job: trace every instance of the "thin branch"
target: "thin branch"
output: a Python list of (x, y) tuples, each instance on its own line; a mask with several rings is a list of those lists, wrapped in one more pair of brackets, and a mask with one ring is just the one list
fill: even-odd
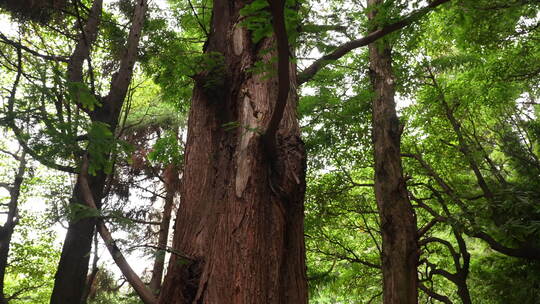
[(22, 63), (22, 53), (20, 47), (17, 50), (17, 72), (8, 101), (7, 110), (7, 124), (13, 131), (18, 142), (25, 152), (44, 165), (54, 169), (70, 173), (76, 173), (75, 168), (58, 164), (39, 155), (35, 151), (30, 148), (24, 138), (22, 130), (16, 125), (15, 120), (14, 108), (16, 93), (20, 80), (21, 76), (23, 72)]
[(0, 33), (0, 42), (10, 45), (16, 48), (16, 49), (20, 49), (25, 51), (33, 55), (44, 59), (49, 60), (64, 62), (68, 62), (69, 58), (66, 56), (62, 56), (48, 55), (42, 54), (23, 45), (22, 44), (12, 40), (5, 36), (4, 34)]
[[(155, 304), (157, 301), (152, 293), (133, 270), (118, 247), (110, 232), (102, 220), (98, 220), (97, 225), (98, 231), (102, 238), (113, 259), (133, 288), (145, 304)], [(85, 203), (91, 208), (97, 210), (97, 209), (88, 181), (88, 159), (85, 154), (81, 167), (81, 172), (79, 175), (79, 181)]]
[(437, 293), (433, 290), (426, 287), (423, 283), (419, 283), (419, 289), (423, 291), (425, 293), (430, 297), (446, 304), (453, 304), (453, 303), (448, 297)]
[(192, 4), (191, 0), (188, 0), (188, 3), (192, 11), (197, 22), (207, 38), (209, 35), (209, 34), (206, 28), (203, 24), (199, 18), (199, 17), (195, 9)]

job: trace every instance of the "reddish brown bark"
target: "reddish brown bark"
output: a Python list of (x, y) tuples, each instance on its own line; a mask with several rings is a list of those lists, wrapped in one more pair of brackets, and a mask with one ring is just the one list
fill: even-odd
[[(375, 194), (381, 221), (382, 245), (383, 299), (385, 304), (416, 304), (418, 281), (417, 276), (418, 254), (416, 219), (407, 192), (401, 164), (400, 145), (401, 130), (395, 107), (395, 99), (394, 77), (391, 62), (391, 48), (387, 41), (380, 41), (369, 45), (370, 75), (374, 91), (373, 108), (373, 136), (375, 167)], [(373, 21), (377, 14), (376, 5), (382, 4), (382, 0), (369, 0), (368, 4), (373, 7), (368, 14), (368, 18)]]
[[(292, 82), (288, 101), (277, 132), (276, 154), (270, 157), (264, 150), (260, 133), (269, 122), (277, 99), (278, 87), (276, 78), (250, 72), (255, 62), (276, 56), (275, 49), (270, 52), (260, 52), (275, 46), (275, 38), (266, 38), (254, 45), (248, 31), (240, 25), (239, 11), (245, 2), (216, 0), (213, 7), (212, 29), (205, 52), (218, 52), (223, 55), (224, 63), (222, 72), (208, 71), (197, 76), (190, 112), (183, 179), (181, 190), (182, 199), (176, 220), (172, 254), (159, 302), (163, 304), (196, 303), (307, 303), (303, 225), (303, 200), (305, 188), (305, 154), (296, 116), (296, 84)], [(211, 85), (206, 79), (223, 80), (223, 85)], [(223, 125), (236, 121), (237, 128), (230, 130)], [(290, 65), (291, 79), (295, 79), (294, 65)]]

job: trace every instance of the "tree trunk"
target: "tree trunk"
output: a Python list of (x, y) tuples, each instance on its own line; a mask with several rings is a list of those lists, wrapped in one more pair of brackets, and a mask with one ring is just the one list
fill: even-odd
[(169, 230), (172, 210), (174, 205), (174, 199), (180, 184), (178, 168), (174, 165), (170, 165), (164, 170), (163, 179), (165, 182), (166, 194), (161, 222), (159, 230), (157, 247), (159, 248), (155, 257), (151, 279), (149, 283), (149, 287), (155, 294), (159, 294), (163, 275), (166, 250), (168, 243)]
[[(95, 218), (75, 218), (70, 221), (55, 279), (55, 283), (51, 297), (51, 304), (81, 303), (87, 275), (91, 246), (94, 229), (97, 222)], [(102, 98), (102, 105), (89, 113), (91, 121), (105, 123), (110, 129), (113, 135), (118, 123), (122, 107), (132, 76), (134, 64), (137, 58), (137, 51), (147, 8), (147, 0), (142, 0), (136, 2), (126, 48), (121, 60), (119, 70), (112, 76), (109, 94)], [(80, 53), (87, 56), (91, 53), (87, 50), (80, 51), (79, 48), (89, 48), (92, 43), (78, 43), (68, 66), (68, 77), (70, 81), (76, 81), (76, 77), (82, 76), (80, 60), (87, 58)], [(98, 210), (101, 206), (101, 202), (107, 174), (102, 170), (98, 170), (95, 175), (87, 178), (88, 187)], [(85, 198), (79, 177), (74, 188), (73, 195), (69, 206), (85, 206)], [(87, 39), (89, 32), (93, 33), (97, 28), (97, 23), (90, 17), (85, 27), (86, 34), (82, 35), (81, 39)], [(100, 16), (101, 10), (101, 0), (95, 0), (92, 9), (94, 16)], [(104, 152), (106, 160), (110, 153)], [(93, 28), (90, 32), (89, 27)]]
[(5, 224), (0, 229), (0, 304), (7, 304), (8, 302), (4, 293), (4, 282), (6, 270), (8, 263), (10, 244), (14, 229), (18, 222), (18, 208), (21, 186), (23, 182), (26, 168), (26, 153), (23, 152), (21, 156), (19, 156), (19, 167), (14, 179), (13, 185), (9, 186), (10, 200), (8, 204), (7, 218)]
[[(53, 304), (60, 304), (71, 303), (76, 304), (81, 302), (86, 283), (92, 240), (96, 218), (89, 217), (80, 219), (74, 219), (70, 221), (63, 246), (59, 264), (55, 277), (55, 281), (50, 303)], [(92, 190), (92, 194), (96, 202), (101, 202), (102, 194), (105, 182), (105, 174), (100, 170), (97, 175), (90, 177), (88, 181)], [(73, 196), (70, 202), (70, 206), (80, 205), (81, 207), (85, 205), (81, 186), (78, 180), (73, 191)]]
[(205, 50), (207, 54), (221, 54), (224, 60), (220, 65), (198, 75), (193, 94), (188, 126), (188, 133), (181, 191), (182, 201), (177, 215), (173, 243), (174, 248), (159, 300), (160, 304), (209, 303), (229, 303), (233, 304), (252, 303), (307, 303), (307, 289), (303, 224), (303, 201), (305, 189), (305, 151), (300, 137), (296, 111), (297, 101), (294, 64), (290, 66), (291, 89), (285, 111), (278, 130), (276, 155), (269, 155), (263, 148), (261, 132), (268, 125), (277, 99), (278, 87), (275, 75), (260, 75), (250, 70), (259, 59), (267, 62), (276, 55), (275, 50), (268, 52), (268, 48), (275, 48), (275, 37), (265, 38), (256, 44), (252, 42), (249, 32), (240, 25), (242, 18), (238, 15), (245, 2), (216, 0), (213, 7), (212, 30)]
[[(88, 218), (76, 219), (70, 219), (68, 230), (63, 245), (61, 256), (55, 277), (54, 287), (51, 296), (50, 304), (78, 303), (81, 302), (86, 280), (94, 227), (96, 222), (94, 218)], [(99, 23), (102, 11), (102, 0), (94, 0), (88, 18), (84, 24), (78, 24), (83, 28), (76, 46), (69, 60), (67, 70), (67, 81), (74, 83), (79, 83), (83, 82), (83, 64), (90, 53), (90, 48), (97, 37)], [(100, 207), (101, 198), (106, 176), (105, 172), (99, 171), (96, 175), (89, 179), (89, 183), (94, 197)], [(77, 180), (70, 202), (70, 207), (73, 211), (78, 206), (84, 206), (84, 202), (79, 182)]]
[[(417, 278), (418, 252), (416, 219), (407, 194), (405, 181), (402, 171), (400, 149), (400, 124), (396, 113), (394, 97), (395, 93), (394, 84), (394, 77), (391, 64), (391, 48), (387, 41), (379, 41), (369, 45), (370, 75), (374, 91), (373, 108), (373, 136), (375, 167), (375, 194), (381, 221), (382, 246), (383, 296), (384, 304), (406, 304), (417, 303)], [(371, 9), (368, 14), (368, 18), (373, 21), (377, 13), (377, 9)], [(369, 5), (373, 6), (381, 4), (383, 0), (368, 0)]]

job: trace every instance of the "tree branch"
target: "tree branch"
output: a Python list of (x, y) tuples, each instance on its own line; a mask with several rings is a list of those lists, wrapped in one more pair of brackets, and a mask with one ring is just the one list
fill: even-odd
[(481, 239), (487, 243), (490, 247), (492, 249), (505, 255), (514, 257), (521, 258), (536, 260), (540, 260), (540, 248), (529, 247), (513, 248), (507, 247), (496, 241), (493, 237), (488, 234), (484, 232), (465, 232), (470, 236)]
[(405, 17), (401, 20), (386, 26), (380, 29), (378, 29), (359, 39), (350, 41), (340, 46), (332, 52), (323, 56), (315, 61), (308, 67), (297, 75), (298, 86), (312, 79), (317, 72), (331, 62), (339, 59), (347, 54), (354, 49), (366, 46), (371, 43), (386, 35), (401, 29), (409, 25), (440, 5), (450, 1), (451, 0), (436, 0), (431, 2), (425, 7), (414, 12)]
[(278, 93), (276, 103), (269, 123), (262, 138), (265, 147), (267, 152), (271, 157), (275, 157), (277, 148), (276, 147), (276, 135), (285, 110), (290, 89), (289, 68), (289, 49), (288, 38), (286, 30), (284, 13), (285, 5), (285, 0), (270, 0), (269, 2), (272, 16), (272, 21), (277, 44), (278, 60)]
[(64, 56), (47, 55), (43, 54), (42, 54), (23, 45), (22, 44), (12, 40), (5, 36), (4, 34), (0, 33), (0, 42), (10, 45), (16, 48), (16, 49), (20, 49), (25, 51), (33, 55), (44, 59), (49, 60), (64, 62), (68, 62), (68, 57)]
[(41, 163), (48, 167), (58, 170), (70, 173), (76, 173), (75, 169), (71, 167), (58, 164), (39, 155), (33, 150), (29, 147), (24, 138), (22, 130), (16, 125), (15, 120), (14, 108), (16, 93), (20, 80), (22, 73), (23, 75), (22, 62), (22, 53), (20, 47), (17, 50), (17, 73), (8, 99), (7, 112), (7, 119), (6, 117), (7, 124), (13, 131), (18, 142), (25, 152)]
[(436, 300), (437, 300), (446, 304), (453, 304), (453, 303), (448, 297), (437, 293), (431, 289), (427, 288), (423, 283), (419, 283), (419, 289), (426, 293), (428, 296)]
[[(98, 219), (97, 224), (97, 229), (113, 259), (133, 288), (145, 304), (153, 304), (157, 303), (157, 300), (152, 293), (133, 270), (118, 247), (110, 232), (107, 228), (102, 220)], [(88, 181), (88, 157), (84, 155), (79, 176), (79, 182), (81, 186), (82, 194), (85, 202), (90, 208), (97, 209)]]

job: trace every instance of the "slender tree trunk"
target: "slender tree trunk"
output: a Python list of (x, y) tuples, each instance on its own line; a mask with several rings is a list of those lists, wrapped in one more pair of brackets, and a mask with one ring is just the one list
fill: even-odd
[(14, 229), (18, 222), (18, 208), (21, 186), (23, 182), (26, 168), (26, 154), (23, 152), (21, 156), (19, 156), (19, 167), (14, 179), (13, 185), (9, 186), (10, 200), (8, 204), (7, 218), (5, 224), (0, 229), (0, 304), (7, 304), (8, 302), (4, 293), (4, 282), (6, 270), (8, 263), (8, 259), (11, 239), (14, 231)]
[[(391, 48), (387, 41), (379, 41), (369, 45), (370, 75), (374, 91), (373, 110), (373, 135), (375, 166), (375, 194), (381, 220), (382, 246), (383, 296), (385, 304), (417, 304), (418, 286), (417, 272), (418, 258), (417, 230), (415, 216), (407, 194), (405, 181), (402, 171), (400, 149), (400, 139), (401, 133), (399, 121), (396, 113), (394, 97), (395, 93), (394, 84), (394, 77), (391, 64)], [(368, 14), (369, 19), (373, 21), (376, 17), (377, 9), (371, 9)], [(382, 3), (382, 0), (368, 0), (369, 5), (373, 7)]]
[[(70, 221), (56, 275), (50, 303), (55, 304), (79, 303), (81, 302), (86, 281), (93, 233), (97, 222), (95, 218), (75, 218)], [(134, 63), (137, 57), (137, 51), (147, 7), (147, 0), (141, 0), (136, 3), (126, 48), (121, 60), (118, 72), (112, 77), (109, 94), (102, 98), (102, 106), (88, 113), (92, 122), (99, 122), (107, 124), (113, 134), (118, 124), (122, 107), (132, 76)], [(90, 54), (88, 50), (79, 51), (79, 48), (88, 49), (92, 43), (87, 41), (83, 43), (79, 42), (68, 65), (68, 79), (75, 82), (81, 74), (82, 65), (78, 63), (83, 60)], [(87, 178), (88, 187), (97, 208), (101, 209), (101, 202), (107, 174), (99, 169), (95, 175)], [(73, 208), (78, 205), (85, 206), (85, 194), (81, 186), (81, 179), (79, 178), (75, 186), (70, 204)], [(90, 17), (85, 27), (86, 34), (80, 38), (85, 40), (89, 38), (88, 32), (94, 33), (98, 26)], [(101, 0), (95, 0), (91, 10), (95, 16), (99, 16), (101, 12)], [(109, 154), (104, 151), (106, 159)]]
[[(75, 218), (70, 220), (68, 230), (63, 245), (61, 256), (55, 277), (54, 287), (51, 296), (50, 304), (80, 303), (86, 282), (92, 239), (94, 228), (96, 222), (94, 218), (87, 218), (79, 219)], [(76, 46), (69, 60), (67, 70), (67, 80), (72, 83), (79, 83), (83, 81), (83, 66), (84, 60), (90, 55), (90, 48), (97, 37), (99, 22), (101, 17), (102, 5), (102, 0), (94, 0), (90, 12), (89, 16), (84, 25), (78, 24), (83, 29)], [(105, 172), (99, 171), (96, 175), (89, 179), (89, 183), (99, 208), (106, 176)], [(74, 211), (77, 205), (84, 206), (84, 203), (79, 182), (77, 180), (70, 202), (70, 208)]]
[[(177, 215), (173, 243), (174, 249), (159, 300), (160, 304), (209, 303), (241, 304), (246, 303), (307, 303), (307, 290), (303, 222), (303, 202), (305, 187), (305, 155), (295, 111), (297, 102), (294, 64), (290, 66), (291, 90), (277, 134), (276, 155), (269, 156), (263, 148), (261, 133), (269, 123), (277, 98), (278, 89), (276, 77), (254, 73), (251, 69), (258, 60), (268, 61), (277, 54), (274, 50), (267, 52), (269, 48), (275, 48), (275, 38), (266, 38), (254, 45), (248, 31), (240, 25), (242, 18), (238, 13), (246, 2), (215, 0), (213, 7), (212, 29), (205, 53), (222, 54), (224, 62), (219, 67), (198, 75), (193, 95), (188, 125), (188, 134), (181, 190), (182, 201)], [(226, 128), (235, 125), (234, 129)]]
[(163, 210), (162, 218), (159, 230), (157, 247), (159, 248), (154, 261), (152, 276), (148, 286), (155, 294), (159, 294), (164, 270), (166, 247), (167, 249), (171, 215), (174, 204), (174, 200), (180, 184), (178, 168), (174, 165), (168, 165), (164, 172), (163, 177), (165, 182), (166, 194)]
[[(51, 304), (75, 303), (80, 303), (86, 283), (92, 240), (96, 218), (88, 218), (74, 219), (70, 221), (65, 240), (63, 246), (60, 260), (55, 278), (55, 282), (51, 298)], [(89, 178), (89, 184), (96, 202), (101, 202), (102, 192), (105, 182), (105, 175), (101, 170), (98, 174)], [(80, 183), (78, 181), (75, 186), (70, 204), (73, 209), (76, 204), (81, 206), (85, 206)]]

